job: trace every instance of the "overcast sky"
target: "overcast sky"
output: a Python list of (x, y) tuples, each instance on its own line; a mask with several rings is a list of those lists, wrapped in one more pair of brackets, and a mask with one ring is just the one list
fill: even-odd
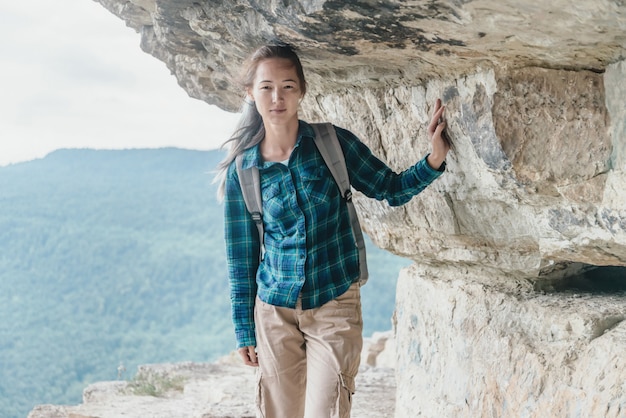
[(163, 63), (139, 49), (140, 36), (94, 0), (32, 0), (26, 1), (0, 0), (0, 166), (41, 157), (58, 148), (151, 148), (167, 146), (196, 149), (215, 149), (231, 134), (237, 116), (189, 97)]

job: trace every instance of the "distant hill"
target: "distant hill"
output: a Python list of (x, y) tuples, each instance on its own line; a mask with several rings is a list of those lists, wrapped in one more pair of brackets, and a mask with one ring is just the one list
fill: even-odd
[[(99, 151), (91, 150), (63, 150), (52, 153), (43, 159), (0, 168), (0, 350), (0, 410), (5, 418), (23, 418), (36, 403), (73, 404), (80, 402), (83, 387), (96, 381), (132, 378), (138, 364), (186, 361), (212, 361), (232, 350), (235, 345), (229, 311), (229, 301), (222, 228), (222, 207), (217, 201), (212, 171), (224, 155), (219, 151), (192, 151), (169, 148), (154, 150)], [(408, 265), (409, 261), (379, 250), (368, 242), (371, 279), (363, 289), (365, 334), (390, 329), (394, 303), (396, 278), (401, 267)]]

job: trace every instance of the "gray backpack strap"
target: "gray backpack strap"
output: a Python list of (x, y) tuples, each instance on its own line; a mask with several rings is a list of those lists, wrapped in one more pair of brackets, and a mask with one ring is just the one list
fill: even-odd
[(263, 260), (265, 253), (264, 240), (263, 211), (259, 171), (257, 167), (253, 166), (246, 169), (242, 169), (242, 155), (236, 156), (236, 167), (244, 201), (247, 209), (256, 225), (258, 231), (260, 246), (260, 261)]
[(368, 272), (366, 258), (366, 250), (363, 236), (359, 221), (353, 201), (349, 178), (344, 155), (333, 125), (329, 123), (321, 123), (319, 124), (311, 124), (316, 134), (315, 143), (318, 149), (331, 173), (347, 205), (353, 236), (358, 249), (360, 273), (359, 282), (364, 285), (368, 279)]

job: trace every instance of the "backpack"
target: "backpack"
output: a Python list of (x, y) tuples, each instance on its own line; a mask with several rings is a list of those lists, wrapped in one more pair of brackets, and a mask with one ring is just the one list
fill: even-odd
[[(352, 200), (352, 194), (345, 159), (333, 125), (329, 123), (320, 123), (318, 124), (311, 124), (316, 134), (314, 141), (324, 161), (331, 173), (347, 206), (353, 236), (358, 250), (360, 274), (358, 281), (363, 285), (368, 280), (365, 245), (362, 232), (354, 204)], [(264, 229), (262, 215), (262, 200), (258, 167), (242, 168), (242, 155), (237, 155), (236, 160), (236, 167), (242, 192), (246, 207), (258, 230), (260, 245), (260, 260), (263, 260), (265, 252), (264, 241)]]

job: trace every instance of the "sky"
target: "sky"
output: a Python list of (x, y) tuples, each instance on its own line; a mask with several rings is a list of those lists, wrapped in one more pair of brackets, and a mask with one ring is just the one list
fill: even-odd
[(218, 148), (230, 135), (238, 116), (196, 99), (190, 98), (163, 63), (140, 49), (140, 35), (94, 0), (32, 0), (26, 1), (0, 0), (0, 166), (40, 158), (58, 148), (84, 148), (109, 149), (174, 147), (205, 150)]

